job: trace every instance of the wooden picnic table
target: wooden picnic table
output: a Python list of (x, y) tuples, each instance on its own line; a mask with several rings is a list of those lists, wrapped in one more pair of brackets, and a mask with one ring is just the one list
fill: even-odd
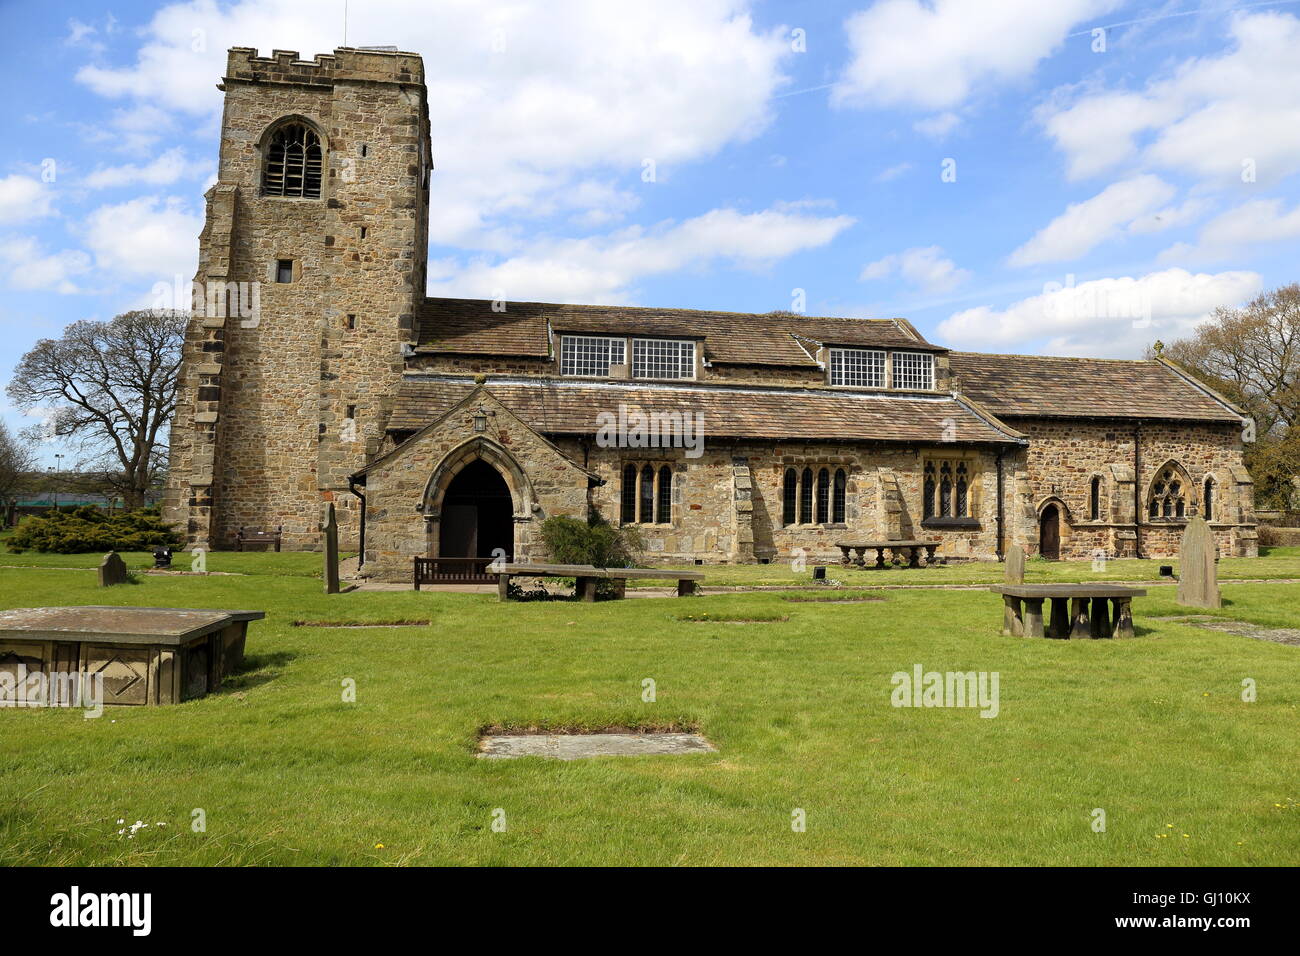
[[(923, 548), (926, 555), (925, 567), (932, 566), (935, 562), (935, 551), (940, 542), (919, 540), (837, 542), (836, 546), (842, 551), (842, 564), (846, 566), (852, 564), (866, 568), (865, 551), (875, 549), (876, 558), (873, 568), (883, 569), (887, 566), (883, 555), (886, 549), (891, 550), (896, 557), (903, 557), (902, 552), (907, 551), (906, 558), (910, 568), (921, 568), (920, 553)], [(852, 556), (852, 552), (857, 552), (856, 561)]]
[[(1134, 636), (1131, 608), (1131, 598), (1146, 596), (1146, 590), (1115, 585), (1095, 584), (1005, 584), (990, 587), (989, 591), (1003, 595), (1004, 604), (1003, 635), (1061, 638), (1130, 638)], [(1049, 599), (1051, 603), (1051, 618), (1045, 632), (1043, 605)]]
[(622, 597), (627, 580), (660, 579), (677, 579), (677, 596), (686, 596), (696, 593), (696, 583), (704, 578), (704, 573), (669, 569), (642, 568), (599, 568), (589, 565), (570, 565), (527, 563), (505, 565), (497, 574), (499, 600), (509, 601), (508, 590), (512, 577), (575, 578), (577, 583), (576, 592), (581, 601), (595, 601), (597, 580), (603, 579), (615, 581), (618, 589), (617, 597)]

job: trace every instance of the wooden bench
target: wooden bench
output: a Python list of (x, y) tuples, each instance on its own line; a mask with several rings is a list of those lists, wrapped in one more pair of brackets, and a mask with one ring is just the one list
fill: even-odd
[(696, 593), (697, 582), (703, 580), (704, 573), (669, 569), (613, 568), (599, 568), (589, 565), (566, 565), (522, 563), (505, 565), (497, 574), (498, 594), (501, 601), (509, 601), (509, 583), (513, 577), (573, 578), (577, 581), (576, 593), (580, 600), (590, 602), (595, 600), (597, 582), (602, 579), (615, 581), (618, 597), (622, 598), (627, 580), (666, 579), (677, 579), (677, 596), (686, 596)]
[[(1132, 621), (1131, 598), (1147, 595), (1145, 590), (1113, 585), (1067, 584), (1005, 584), (989, 587), (990, 592), (1002, 594), (1004, 601), (1003, 635), (1061, 638), (1130, 638), (1135, 636)], [(1043, 605), (1045, 600), (1051, 600), (1051, 619), (1045, 631)]]
[(492, 583), (496, 578), (490, 568), (495, 559), (488, 557), (464, 558), (441, 558), (415, 557), (413, 571), (414, 590), (419, 591), (422, 584), (436, 585)]
[(275, 530), (257, 530), (240, 527), (237, 532), (236, 541), (238, 551), (245, 551), (245, 544), (257, 544), (273, 546), (275, 552), (281, 552), (282, 526), (278, 526)]
[[(842, 551), (842, 566), (854, 565), (866, 568), (865, 553), (868, 549), (876, 551), (875, 569), (884, 569), (886, 565), (884, 554), (886, 549), (892, 551), (895, 557), (905, 557), (910, 568), (921, 568), (920, 553), (924, 549), (926, 555), (925, 568), (935, 565), (935, 552), (940, 542), (917, 540), (837, 542), (836, 546)], [(857, 556), (855, 560), (851, 552), (856, 552)]]

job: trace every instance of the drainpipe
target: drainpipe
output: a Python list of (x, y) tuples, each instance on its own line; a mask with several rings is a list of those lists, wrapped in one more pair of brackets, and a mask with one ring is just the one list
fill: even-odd
[(1135, 537), (1135, 558), (1142, 558), (1141, 520), (1142, 516), (1141, 486), (1140, 423), (1134, 426), (1134, 491), (1135, 523), (1134, 527)]
[(997, 498), (996, 521), (996, 556), (999, 561), (1004, 560), (1005, 543), (1004, 520), (1004, 470), (1003, 465), (1005, 451), (999, 450), (996, 461), (996, 492)]
[(366, 499), (364, 495), (357, 490), (357, 485), (350, 479), (349, 484), (349, 491), (360, 500), (359, 541), (358, 570), (364, 564), (365, 556), (366, 507)]

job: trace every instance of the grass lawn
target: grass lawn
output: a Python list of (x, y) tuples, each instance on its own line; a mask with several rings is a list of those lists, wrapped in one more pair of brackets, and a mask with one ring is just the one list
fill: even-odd
[[(1300, 649), (1151, 619), (1181, 613), (1168, 587), (1135, 601), (1136, 640), (1069, 642), (1001, 637), (999, 599), (976, 591), (898, 590), (866, 603), (792, 602), (771, 591), (603, 603), (499, 604), (490, 596), (403, 592), (322, 595), (316, 555), (213, 555), (209, 568), (249, 572), (233, 576), (142, 576), (142, 583), (101, 591), (88, 571), (99, 556), (0, 555), (0, 563), (45, 566), (0, 569), (0, 606), (122, 604), (266, 609), (268, 620), (250, 626), (248, 668), (214, 696), (168, 708), (112, 708), (94, 721), (75, 711), (0, 710), (0, 864), (872, 864), (1293, 865), (1300, 861)], [(648, 725), (697, 724), (719, 753), (676, 757), (485, 761), (473, 756), (477, 730), (484, 725)], [(975, 709), (894, 709), (890, 676), (918, 665), (937, 671), (998, 671), (1001, 712), (986, 720)], [(1225, 583), (1223, 616), (1274, 626), (1300, 623), (1300, 584)], [(998, 579), (996, 565), (854, 574), (854, 584)], [(1293, 551), (1241, 564), (1242, 577), (1300, 577), (1300, 555)], [(1030, 564), (1029, 580), (1093, 580), (1089, 564)], [(303, 620), (368, 622), (430, 620), (426, 627), (338, 629), (292, 626)], [(756, 583), (783, 568), (709, 568), (711, 583)], [(152, 824), (130, 839), (118, 834), (120, 819)], [(793, 809), (807, 812), (807, 832), (791, 832)], [(1257, 701), (1241, 700), (1245, 677), (1258, 683)], [(191, 832), (194, 808), (205, 811), (207, 832)], [(1093, 808), (1106, 810), (1106, 832), (1092, 831)], [(345, 678), (356, 681), (356, 703), (341, 701)], [(657, 701), (641, 701), (645, 678), (656, 681)], [(497, 807), (505, 811), (506, 832), (490, 827)]]

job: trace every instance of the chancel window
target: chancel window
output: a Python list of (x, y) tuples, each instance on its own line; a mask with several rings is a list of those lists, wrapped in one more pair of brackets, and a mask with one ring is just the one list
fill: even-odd
[(1215, 506), (1214, 497), (1215, 483), (1213, 477), (1207, 477), (1204, 482), (1202, 505), (1202, 515), (1208, 521), (1214, 519), (1214, 510)]
[(563, 335), (561, 339), (560, 370), (562, 375), (593, 377), (609, 377), (611, 365), (625, 364), (625, 342), (624, 338)]
[(1101, 501), (1102, 479), (1100, 476), (1093, 476), (1090, 482), (1089, 505), (1089, 516), (1090, 520), (1095, 521), (1101, 520)]
[(829, 356), (829, 367), (830, 385), (835, 386), (874, 387), (885, 387), (885, 352), (878, 350), (844, 349), (831, 348)]
[(922, 519), (960, 519), (977, 517), (976, 482), (976, 466), (974, 462), (962, 459), (933, 459), (925, 462), (922, 477)]
[(279, 126), (272, 134), (266, 146), (261, 190), (264, 196), (318, 199), (321, 195), (323, 168), (323, 148), (315, 131), (303, 123), (290, 122)]
[(695, 379), (695, 342), (683, 340), (632, 339), (632, 374), (634, 378), (669, 379)]
[(900, 389), (934, 390), (934, 373), (933, 356), (927, 353), (907, 352), (892, 352), (893, 388)]
[(1148, 504), (1148, 517), (1153, 518), (1185, 518), (1186, 502), (1186, 494), (1183, 480), (1178, 471), (1170, 467), (1162, 470), (1153, 482)]
[(672, 497), (673, 475), (671, 466), (664, 464), (657, 467), (649, 463), (642, 464), (626, 463), (622, 472), (622, 486), (620, 490), (620, 518), (622, 524), (670, 524), (672, 520)]
[(838, 468), (833, 471), (828, 467), (813, 468), (807, 467), (801, 469), (787, 468), (783, 474), (782, 489), (782, 525), (844, 523), (846, 519), (847, 474), (844, 468)]

